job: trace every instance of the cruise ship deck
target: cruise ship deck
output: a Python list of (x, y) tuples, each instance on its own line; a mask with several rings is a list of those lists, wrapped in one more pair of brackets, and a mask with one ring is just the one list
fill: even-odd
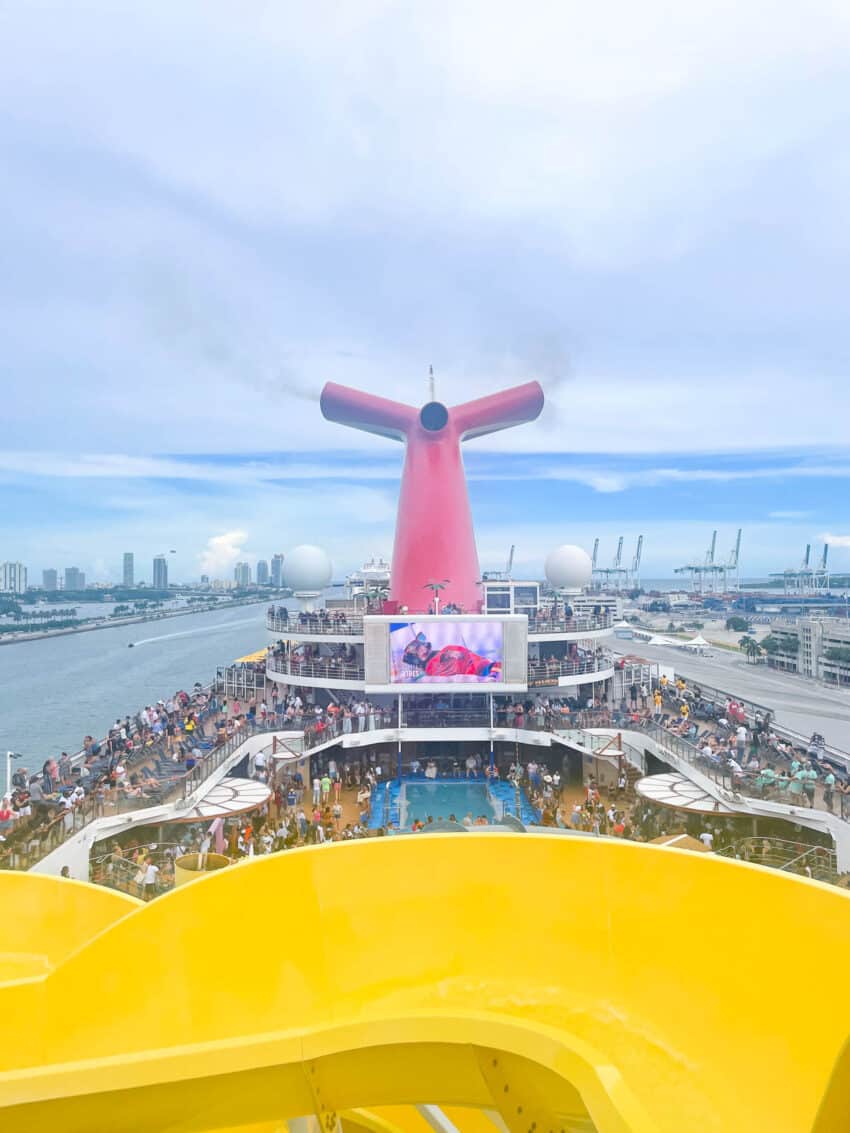
[[(9, 832), (0, 877), (0, 1005), (16, 1036), (0, 1054), (0, 1122), (7, 1131), (254, 1130), (470, 1133), (739, 1133), (839, 1133), (850, 1106), (850, 1060), (843, 983), (830, 977), (830, 995), (806, 994), (794, 981), (850, 946), (850, 895), (834, 882), (850, 871), (850, 795), (837, 751), (800, 752), (743, 700), (723, 721), (708, 699), (668, 680), (649, 661), (616, 651), (614, 606), (589, 593), (591, 557), (570, 543), (552, 549), (535, 581), (482, 576), (460, 453), (466, 440), (533, 419), (543, 407), (542, 389), (530, 383), (465, 405), (412, 407), (329, 384), (321, 397), (326, 418), (405, 443), (405, 460), (389, 586), (335, 601), (322, 597), (334, 571), (323, 548), (305, 543), (286, 556), (283, 573), (297, 603), (267, 612), (268, 646), (169, 713), (193, 741), (184, 765), (171, 760), (173, 744), (150, 725), (126, 738), (126, 768), (113, 776), (112, 749), (76, 761), (100, 785), (54, 815)], [(158, 861), (171, 863), (171, 885), (160, 885)], [(676, 847), (691, 830), (699, 853)]]

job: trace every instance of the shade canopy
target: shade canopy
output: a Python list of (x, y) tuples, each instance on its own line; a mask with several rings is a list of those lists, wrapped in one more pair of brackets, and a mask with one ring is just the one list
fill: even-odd
[(701, 787), (678, 773), (665, 773), (643, 777), (635, 783), (635, 791), (641, 797), (665, 807), (699, 813), (732, 814), (733, 810), (723, 803), (716, 800)]
[(271, 790), (267, 785), (256, 780), (231, 777), (224, 779), (210, 790), (201, 801), (179, 817), (170, 821), (190, 822), (230, 816), (240, 814), (260, 806), (267, 802), (271, 795)]

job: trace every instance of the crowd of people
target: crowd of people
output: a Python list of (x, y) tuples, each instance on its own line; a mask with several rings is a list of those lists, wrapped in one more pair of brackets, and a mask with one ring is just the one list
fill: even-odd
[(354, 645), (343, 643), (328, 645), (302, 642), (294, 645), (289, 642), (279, 641), (269, 650), (269, 661), (274, 669), (276, 663), (279, 670), (299, 676), (363, 680), (363, 662)]
[(274, 618), (283, 626), (291, 626), (307, 633), (337, 633), (344, 635), (362, 632), (362, 623), (359, 618), (351, 617), (344, 610), (329, 610), (324, 607), (316, 611), (301, 611), (296, 614), (292, 613), (284, 605), (272, 606), (268, 610), (269, 616)]
[(246, 703), (234, 698), (224, 704), (232, 716), (244, 713), (249, 724), (259, 723), (266, 728), (276, 727), (303, 730), (310, 741), (317, 742), (343, 734), (365, 731), (392, 725), (397, 717), (390, 707), (378, 705), (361, 694), (354, 694), (342, 703), (331, 700), (325, 705), (308, 701), (298, 688), (281, 686), (274, 682), (268, 700), (251, 696)]
[(556, 683), (559, 676), (592, 672), (604, 667), (605, 662), (611, 660), (611, 654), (601, 647), (589, 648), (574, 642), (554, 647), (547, 657), (540, 656), (538, 660), (530, 659), (528, 663), (528, 675), (531, 682), (542, 683), (549, 681)]
[[(66, 751), (45, 760), (39, 772), (17, 767), (9, 790), (0, 803), (0, 864), (20, 864), (31, 850), (42, 850), (46, 832), (54, 831), (58, 843), (78, 822), (106, 812), (106, 807), (137, 808), (166, 799), (173, 786), (205, 760), (212, 749), (255, 727), (303, 730), (308, 748), (342, 735), (396, 725), (398, 705), (376, 703), (360, 692), (343, 701), (310, 702), (305, 691), (272, 682), (265, 700), (250, 695), (246, 702), (195, 686), (116, 721), (101, 741), (86, 735), (81, 752), (72, 758)], [(659, 729), (686, 742), (692, 761), (733, 790), (802, 807), (818, 807), (850, 819), (850, 782), (845, 769), (829, 759), (819, 736), (805, 749), (784, 738), (768, 715), (754, 715), (732, 697), (721, 703), (704, 696), (699, 688), (663, 676), (657, 681), (632, 682), (623, 701), (612, 704), (607, 697), (529, 695), (521, 700), (494, 697), (495, 723), (501, 727), (561, 730), (587, 726)], [(228, 830), (227, 854), (251, 856), (306, 844), (367, 836), (371, 794), (382, 773), (379, 756), (346, 754), (341, 764), (324, 752), (316, 782), (304, 785), (294, 775), (276, 781), (274, 769), (259, 757), (251, 772), (267, 781), (273, 794), (269, 806)], [(670, 826), (670, 813), (634, 797), (629, 776), (621, 771), (616, 792), (589, 782), (584, 800), (562, 805), (560, 773), (533, 760), (524, 767), (518, 759), (504, 766), (472, 755), (445, 769), (434, 760), (410, 768), (413, 774), (506, 779), (522, 788), (544, 825), (637, 839), (656, 837)], [(456, 708), (455, 699), (423, 698), (405, 712), (405, 724), (442, 721)], [(137, 883), (160, 888), (169, 879), (169, 862), (147, 861), (140, 847)], [(290, 653), (282, 641), (274, 650), (292, 663), (316, 663), (320, 647), (304, 643)], [(353, 647), (342, 644), (323, 656), (326, 664), (351, 664)], [(304, 616), (341, 627), (346, 615), (322, 611)], [(716, 849), (724, 834), (718, 829), (697, 829), (697, 838), (708, 833)], [(392, 823), (380, 832), (393, 834)]]
[(42, 853), (45, 842), (60, 843), (68, 833), (110, 809), (135, 809), (163, 801), (175, 785), (205, 759), (211, 749), (246, 725), (247, 719), (229, 715), (217, 730), (213, 723), (221, 718), (221, 706), (214, 695), (197, 684), (190, 693), (182, 689), (152, 705), (146, 705), (134, 715), (117, 719), (102, 740), (86, 734), (80, 752), (73, 756), (64, 751), (45, 760), (39, 772), (22, 765), (15, 769), (10, 786), (0, 803), (0, 865), (26, 865), (30, 855)]
[[(653, 724), (687, 741), (693, 751), (693, 762), (723, 785), (740, 793), (802, 807), (823, 809), (850, 820), (850, 780), (847, 769), (829, 757), (822, 736), (814, 734), (807, 745), (794, 744), (777, 729), (769, 713), (747, 713), (742, 703), (729, 696), (720, 704), (703, 696), (698, 686), (692, 689), (680, 678), (674, 682), (662, 677), (653, 691), (651, 716)], [(649, 708), (639, 710), (639, 723), (645, 725), (649, 715)]]

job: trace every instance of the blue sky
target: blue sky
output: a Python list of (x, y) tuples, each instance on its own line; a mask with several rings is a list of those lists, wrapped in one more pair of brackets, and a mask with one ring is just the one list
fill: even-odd
[(450, 403), (534, 377), (542, 381), (549, 404), (540, 422), (468, 445), (467, 460), (483, 565), (497, 566), (514, 542), (521, 568), (535, 574), (552, 544), (600, 540), (609, 558), (619, 535), (646, 534), (646, 574), (666, 576), (679, 561), (701, 555), (715, 526), (725, 550), (744, 526), (744, 571), (756, 575), (797, 561), (806, 542), (832, 536), (834, 565), (850, 568), (848, 485), (850, 168), (845, 143), (850, 92), (850, 23), (843, 5), (821, 2), (612, 3), (547, 3), (311, 4), (152, 3), (131, 11), (93, 0), (72, 5), (40, 1), (6, 8), (0, 18), (0, 201), (5, 219), (0, 280), (4, 429), (0, 454), (0, 557), (22, 558), (32, 569), (78, 564), (92, 575), (117, 577), (122, 550), (135, 549), (146, 575), (152, 554), (175, 547), (174, 575), (189, 578), (308, 541), (326, 544), (340, 573), (390, 546), (401, 449), (322, 422), (315, 399), (328, 378), (413, 402), (424, 400), (428, 364), (435, 364), (439, 395)]

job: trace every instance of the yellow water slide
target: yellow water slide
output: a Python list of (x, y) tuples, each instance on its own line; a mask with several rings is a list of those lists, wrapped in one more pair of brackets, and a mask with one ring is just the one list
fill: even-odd
[(447, 834), (388, 838), (318, 847), (252, 860), (181, 888), (147, 905), (82, 884), (37, 876), (2, 874), (0, 1126), (4, 1133), (249, 1130), (262, 1133), (300, 1126), (357, 1133), (425, 1130), (430, 1106), (463, 1133), (508, 1129), (513, 1133), (697, 1133), (831, 1133), (850, 1129), (850, 1059), (846, 1051), (850, 997), (842, 966), (850, 948), (850, 897), (837, 889), (705, 855), (607, 840), (516, 834)]

